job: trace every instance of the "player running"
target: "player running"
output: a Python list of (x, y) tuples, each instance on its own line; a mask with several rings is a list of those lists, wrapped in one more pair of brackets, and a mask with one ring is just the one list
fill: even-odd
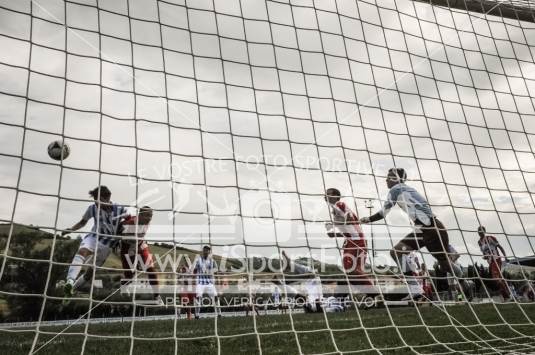
[(354, 276), (351, 283), (368, 286), (372, 286), (373, 282), (367, 277), (364, 271), (364, 267), (367, 255), (367, 246), (364, 234), (359, 223), (358, 216), (346, 206), (344, 202), (340, 201), (341, 195), (340, 191), (335, 188), (330, 188), (326, 190), (325, 200), (329, 205), (332, 217), (332, 223), (326, 223), (327, 234), (330, 238), (339, 237), (344, 238), (342, 263), (345, 271), (348, 276)]
[[(501, 294), (505, 301), (510, 299), (510, 293), (506, 282), (504, 281), (502, 273), (502, 256), (506, 261), (506, 252), (495, 237), (486, 234), (486, 228), (483, 226), (479, 226), (478, 231), (479, 237), (478, 244), (483, 255), (483, 258), (487, 260), (489, 264), (489, 269), (492, 277), (497, 283), (500, 289)], [(500, 256), (500, 250), (502, 254)]]
[(94, 224), (90, 233), (84, 236), (81, 242), (78, 250), (72, 261), (67, 274), (67, 279), (64, 286), (64, 291), (65, 297), (72, 297), (75, 291), (92, 278), (93, 272), (87, 272), (83, 275), (78, 277), (84, 264), (91, 264), (92, 258), (96, 252), (96, 257), (94, 263), (97, 267), (102, 266), (114, 247), (115, 247), (119, 240), (117, 236), (120, 223), (122, 219), (129, 216), (125, 207), (111, 202), (111, 192), (107, 187), (102, 185), (90, 191), (89, 194), (94, 200), (94, 204), (88, 207), (81, 220), (69, 229), (62, 231), (61, 236), (74, 232), (84, 227), (90, 219), (94, 219)]
[(207, 245), (203, 247), (202, 254), (195, 259), (192, 269), (194, 274), (196, 275), (196, 288), (195, 309), (195, 319), (199, 319), (200, 315), (200, 307), (202, 302), (202, 298), (205, 294), (209, 296), (213, 305), (215, 314), (219, 317), (221, 317), (221, 313), (217, 291), (215, 286), (214, 277), (218, 267), (216, 261), (212, 259), (210, 246)]
[[(407, 235), (400, 241), (398, 242), (390, 252), (391, 256), (402, 271), (407, 262), (406, 259), (410, 251), (419, 250), (425, 246), (438, 262), (443, 271), (450, 272), (458, 277), (462, 276), (458, 269), (452, 267), (447, 252), (447, 247), (449, 244), (449, 237), (446, 229), (440, 220), (434, 215), (428, 202), (416, 189), (405, 184), (407, 176), (405, 170), (401, 168), (392, 168), (388, 171), (386, 182), (389, 189), (390, 189), (382, 210), (381, 210), (369, 217), (364, 217), (360, 219), (360, 223), (368, 223), (378, 221), (385, 218), (387, 215), (396, 204), (407, 214), (414, 225), (414, 231)], [(464, 283), (462, 279), (460, 283)]]
[(158, 277), (155, 270), (153, 257), (148, 244), (145, 239), (153, 214), (152, 208), (148, 206), (141, 207), (137, 216), (132, 216), (128, 218), (122, 223), (121, 240), (121, 250), (120, 255), (126, 281), (131, 280), (134, 276), (135, 268), (140, 269), (148, 275), (150, 284), (153, 291), (153, 296), (159, 305), (163, 305), (163, 301), (159, 294), (159, 286)]

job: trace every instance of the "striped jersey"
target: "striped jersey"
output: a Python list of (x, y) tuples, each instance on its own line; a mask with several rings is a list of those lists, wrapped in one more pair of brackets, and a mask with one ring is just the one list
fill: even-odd
[(499, 243), (498, 240), (493, 236), (487, 235), (482, 238), (479, 239), (478, 244), (483, 255), (486, 256), (499, 256), (498, 247)]
[(128, 215), (125, 207), (117, 204), (112, 204), (110, 209), (101, 208), (99, 209), (95, 203), (89, 207), (84, 214), (83, 219), (87, 221), (94, 218), (94, 224), (90, 234), (97, 236), (99, 242), (110, 247), (114, 247), (119, 242), (119, 238), (116, 237), (118, 230), (120, 220)]
[(355, 222), (358, 220), (358, 216), (354, 212), (349, 209), (345, 203), (341, 201), (337, 201), (336, 203), (330, 205), (331, 208), (332, 218), (336, 228), (341, 233), (347, 238), (355, 240), (364, 240), (365, 238), (364, 234), (359, 224), (344, 224), (346, 223)]
[(431, 225), (431, 221), (435, 217), (426, 199), (415, 189), (403, 183), (398, 183), (390, 189), (386, 200), (380, 213), (385, 217), (396, 204), (404, 211), (405, 211), (411, 220), (417, 224), (421, 223), (427, 226)]
[(217, 270), (217, 263), (210, 257), (204, 258), (201, 256), (196, 258), (193, 268), (193, 273), (196, 274), (197, 284), (201, 285), (205, 285), (214, 284), (214, 274)]

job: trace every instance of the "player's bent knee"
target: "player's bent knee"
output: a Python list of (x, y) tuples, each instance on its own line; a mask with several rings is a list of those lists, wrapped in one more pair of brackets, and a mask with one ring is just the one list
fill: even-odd
[(393, 249), (390, 250), (390, 256), (395, 260), (396, 260), (401, 257), (402, 254), (407, 253), (411, 250), (403, 243), (399, 243), (395, 245)]

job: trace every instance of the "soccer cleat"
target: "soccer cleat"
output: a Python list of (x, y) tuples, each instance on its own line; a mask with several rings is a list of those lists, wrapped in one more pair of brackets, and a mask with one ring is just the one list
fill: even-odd
[(71, 296), (72, 298), (74, 294), (74, 282), (70, 279), (65, 282), (63, 287), (64, 293), (64, 298), (62, 302), (62, 305), (66, 305), (69, 304)]
[(74, 293), (74, 284), (72, 280), (67, 280), (67, 281), (64, 286), (64, 296), (67, 298), (73, 297)]

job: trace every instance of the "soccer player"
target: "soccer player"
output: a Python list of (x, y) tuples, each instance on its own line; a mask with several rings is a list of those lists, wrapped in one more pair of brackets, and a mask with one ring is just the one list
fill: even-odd
[(249, 296), (248, 302), (245, 306), (246, 317), (247, 316), (248, 316), (250, 311), (253, 310), (259, 316), (260, 316), (259, 309), (259, 305), (257, 304), (258, 300), (258, 298), (255, 292), (252, 292), (250, 298)]
[[(479, 226), (478, 231), (479, 237), (478, 244), (483, 255), (483, 258), (487, 260), (489, 264), (489, 267), (492, 278), (497, 282), (504, 300), (510, 300), (510, 295), (509, 290), (507, 285), (503, 278), (501, 270), (502, 266), (502, 255), (505, 260), (506, 256), (506, 252), (494, 236), (488, 235), (486, 233), (486, 228), (483, 226)], [(502, 254), (500, 255), (500, 250)]]
[(141, 207), (137, 216), (132, 216), (128, 218), (122, 223), (121, 240), (121, 260), (125, 278), (127, 280), (131, 280), (134, 276), (134, 272), (136, 268), (140, 269), (148, 274), (150, 284), (153, 290), (153, 296), (159, 305), (163, 305), (163, 301), (159, 294), (159, 286), (158, 277), (155, 270), (153, 258), (149, 246), (145, 240), (145, 236), (148, 230), (153, 214), (152, 208), (148, 206)]
[(425, 263), (422, 263), (421, 266), (420, 275), (419, 273), (424, 298), (422, 299), (426, 300), (426, 299), (431, 301), (433, 298), (433, 290), (430, 279), (430, 276)]
[[(448, 291), (451, 299), (453, 300), (457, 299), (461, 301), (463, 296), (462, 294), (462, 290), (458, 281), (455, 277), (455, 275), (462, 275), (462, 268), (458, 261), (461, 255), (457, 251), (451, 244), (448, 244), (447, 251), (451, 266), (455, 273), (447, 272), (447, 277), (449, 289)], [(468, 290), (465, 291), (468, 293)], [(470, 295), (468, 295), (470, 299)]]
[(197, 257), (194, 262), (192, 270), (196, 277), (196, 287), (195, 310), (195, 319), (199, 319), (200, 315), (200, 307), (202, 300), (202, 298), (205, 294), (209, 296), (213, 305), (215, 314), (219, 317), (221, 317), (221, 311), (218, 305), (219, 301), (214, 279), (214, 275), (217, 271), (217, 263), (211, 256), (211, 247), (207, 245), (203, 247), (201, 256)]
[(285, 313), (282, 307), (281, 296), (281, 291), (279, 287), (275, 285), (273, 289), (272, 295), (273, 303), (273, 308), (281, 310), (281, 313)]
[(346, 206), (344, 202), (340, 201), (341, 197), (340, 191), (335, 188), (330, 188), (326, 190), (325, 200), (329, 205), (332, 216), (332, 223), (326, 223), (327, 234), (330, 238), (339, 237), (344, 238), (342, 263), (347, 275), (354, 275), (356, 280), (356, 284), (372, 286), (373, 282), (365, 275), (364, 268), (367, 255), (367, 247), (364, 234), (360, 226), (358, 216)]
[(368, 223), (378, 221), (385, 218), (387, 215), (396, 204), (407, 214), (414, 225), (414, 231), (407, 235), (400, 241), (398, 242), (390, 252), (391, 256), (401, 269), (403, 269), (402, 265), (406, 264), (407, 255), (412, 251), (426, 247), (437, 261), (442, 269), (457, 276), (463, 276), (457, 272), (460, 271), (452, 268), (446, 249), (449, 244), (449, 239), (447, 231), (443, 224), (433, 213), (429, 204), (423, 196), (414, 188), (405, 184), (407, 176), (405, 170), (401, 168), (391, 168), (388, 172), (386, 180), (387, 187), (390, 189), (387, 197), (381, 210), (369, 217), (364, 217), (360, 219), (360, 223)]
[[(321, 280), (312, 268), (298, 263), (294, 263), (288, 256), (285, 251), (282, 251), (283, 261), (282, 265), (285, 266), (285, 270), (288, 270), (300, 276), (305, 281), (302, 283), (305, 299), (306, 297), (305, 312), (321, 312), (322, 310), (321, 304), (323, 297)], [(291, 287), (285, 286), (286, 289), (294, 290)]]
[(85, 282), (90, 280), (92, 276), (92, 272), (86, 272), (83, 276), (78, 277), (83, 265), (90, 263), (96, 252), (95, 263), (96, 266), (102, 266), (114, 247), (119, 241), (117, 235), (120, 223), (122, 219), (128, 216), (126, 208), (111, 202), (111, 192), (107, 187), (103, 185), (89, 191), (89, 195), (94, 199), (94, 204), (88, 207), (81, 220), (69, 229), (62, 231), (61, 236), (74, 232), (84, 227), (90, 219), (94, 219), (94, 224), (90, 233), (84, 236), (81, 242), (78, 250), (72, 261), (67, 274), (67, 278), (64, 288), (64, 293), (66, 297), (72, 297), (75, 290), (82, 286)]
[[(187, 314), (187, 318), (189, 321), (192, 317), (191, 305), (194, 301), (195, 295), (192, 291), (193, 291), (192, 287), (193, 287), (190, 274), (188, 269), (184, 264), (180, 270), (179, 281), (182, 288), (180, 294), (180, 304)], [(180, 314), (182, 311), (180, 308)]]
[(422, 299), (423, 289), (421, 283), (418, 282), (417, 277), (419, 276), (421, 268), (419, 260), (416, 251), (413, 251), (407, 255), (406, 259), (405, 257), (406, 264), (402, 265), (402, 272), (404, 273), (405, 277), (409, 290), (408, 295), (401, 300), (404, 301), (414, 299)]

